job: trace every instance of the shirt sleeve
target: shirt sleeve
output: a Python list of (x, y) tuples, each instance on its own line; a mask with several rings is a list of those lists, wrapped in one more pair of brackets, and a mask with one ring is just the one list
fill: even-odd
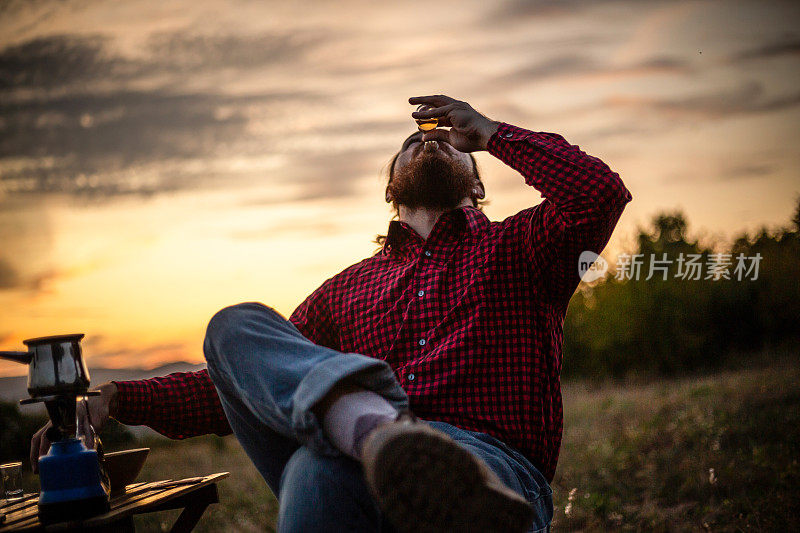
[(146, 425), (158, 432), (172, 439), (180, 439), (212, 433), (222, 436), (232, 433), (223, 410), (216, 390), (206, 369), (197, 372), (175, 373), (166, 376), (134, 381), (113, 381), (118, 389), (114, 418), (125, 425)]
[(341, 338), (328, 301), (329, 295), (333, 281), (333, 277), (325, 282), (304, 300), (293, 312), (289, 319), (305, 337), (315, 344), (341, 351)]
[(541, 274), (541, 289), (556, 301), (567, 303), (580, 282), (579, 257), (584, 250), (599, 254), (607, 243), (625, 206), (633, 198), (619, 176), (599, 159), (587, 154), (558, 134), (532, 131), (501, 123), (486, 147), (490, 153), (522, 174), (527, 184), (537, 189), (545, 199), (541, 204), (524, 210), (503, 221), (509, 235), (518, 243), (521, 254), (536, 272)]

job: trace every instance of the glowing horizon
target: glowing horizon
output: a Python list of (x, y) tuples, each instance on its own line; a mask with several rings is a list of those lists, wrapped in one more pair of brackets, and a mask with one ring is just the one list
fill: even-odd
[[(784, 2), (685, 2), (645, 4), (630, 0), (558, 4), (517, 2), (380, 5), (356, 1), (306, 6), (211, 2), (198, 5), (184, 0), (159, 4), (10, 3), (0, 27), (0, 108), (0, 350), (22, 349), (22, 339), (60, 333), (85, 332), (84, 348), (90, 366), (152, 367), (175, 360), (201, 362), (205, 324), (218, 308), (257, 299), (286, 315), (327, 278), (375, 251), (374, 236), (385, 231), (392, 212), (383, 201), (384, 167), (413, 127), (407, 97), (441, 92), (467, 101), (487, 116), (533, 130), (559, 133), (618, 172), (634, 196), (611, 241), (612, 251), (628, 246), (630, 237), (658, 211), (683, 209), (695, 234), (727, 241), (744, 231), (787, 224), (800, 192), (798, 157), (800, 6)], [(542, 200), (515, 172), (485, 153), (477, 154), (487, 191), (489, 219), (500, 220)], [(24, 374), (24, 367), (0, 361), (0, 376)], [(419, 19), (448, 21), (434, 32)]]

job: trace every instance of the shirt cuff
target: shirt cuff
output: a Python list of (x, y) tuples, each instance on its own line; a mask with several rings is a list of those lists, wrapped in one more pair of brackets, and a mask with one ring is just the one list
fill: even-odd
[(501, 122), (496, 132), (492, 136), (487, 144), (487, 151), (496, 156), (502, 152), (502, 147), (504, 143), (522, 140), (525, 140), (536, 134), (534, 132), (505, 123)]
[(138, 380), (134, 381), (112, 381), (117, 387), (116, 408), (113, 418), (126, 425), (147, 425), (150, 415), (152, 407), (152, 402), (155, 392), (149, 380)]

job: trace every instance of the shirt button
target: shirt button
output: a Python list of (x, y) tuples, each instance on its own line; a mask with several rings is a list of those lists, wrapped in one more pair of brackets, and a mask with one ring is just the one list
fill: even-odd
[(505, 133), (503, 136), (506, 138), (511, 138), (513, 135), (513, 133), (512, 133), (508, 132), (510, 133)]
[(407, 379), (410, 381), (414, 381), (415, 379), (415, 375), (414, 373), (410, 373), (409, 375), (408, 373)]
[(424, 346), (426, 344), (426, 340), (424, 339), (420, 339), (418, 342), (418, 343), (420, 346)]
[(418, 294), (419, 298), (420, 297), (424, 296), (425, 292), (424, 290), (419, 290), (417, 294)]
[(432, 253), (428, 250), (427, 249), (424, 253), (427, 257), (431, 257)]

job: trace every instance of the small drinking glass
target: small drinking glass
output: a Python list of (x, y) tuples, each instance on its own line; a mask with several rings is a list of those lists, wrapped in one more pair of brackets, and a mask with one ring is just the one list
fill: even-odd
[[(434, 129), (438, 126), (438, 118), (428, 118), (426, 119), (415, 119), (419, 130), (424, 132)], [(435, 107), (430, 105), (424, 104), (420, 104), (416, 110), (417, 112), (426, 111), (433, 109)]]
[(22, 462), (14, 462), (0, 465), (0, 477), (2, 477), (4, 496), (9, 502), (23, 497), (22, 478)]

